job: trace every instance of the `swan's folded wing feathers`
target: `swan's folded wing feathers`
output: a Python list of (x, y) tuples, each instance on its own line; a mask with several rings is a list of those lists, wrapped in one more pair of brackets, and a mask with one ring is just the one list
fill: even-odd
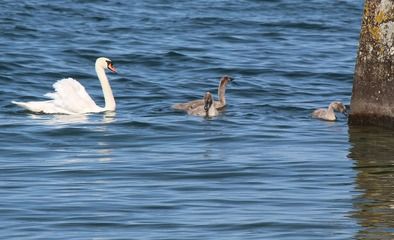
[(53, 99), (54, 104), (71, 112), (77, 113), (82, 112), (88, 110), (92, 112), (98, 111), (98, 107), (86, 91), (84, 87), (77, 81), (71, 78), (68, 78), (57, 81), (53, 86), (56, 92), (44, 94), (46, 96)]

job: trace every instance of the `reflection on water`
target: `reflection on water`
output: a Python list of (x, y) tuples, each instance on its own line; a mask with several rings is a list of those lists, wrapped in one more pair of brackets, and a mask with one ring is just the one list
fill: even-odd
[(116, 112), (112, 111), (108, 111), (110, 112), (104, 112), (103, 115), (103, 123), (110, 124), (108, 123), (113, 123), (115, 121), (116, 117)]
[(79, 115), (53, 115), (53, 117), (47, 121), (48, 126), (49, 125), (66, 124), (78, 124), (87, 123), (89, 119), (88, 116), (88, 115), (81, 114)]
[(112, 152), (112, 149), (110, 149), (109, 144), (105, 142), (98, 142), (98, 146), (101, 148), (97, 150), (97, 154), (101, 157), (98, 158), (98, 161), (103, 162), (108, 162), (112, 160), (111, 156)]
[[(103, 113), (66, 115), (64, 114), (29, 114), (30, 118), (38, 125), (48, 127), (47, 129), (43, 129), (42, 135), (48, 135), (52, 138), (57, 139), (68, 138), (60, 145), (64, 148), (72, 141), (79, 141), (78, 139), (82, 136), (97, 133), (99, 137), (107, 134), (112, 123), (116, 121), (116, 112), (105, 112)], [(70, 164), (92, 162), (108, 162), (112, 161), (112, 153), (113, 151), (110, 143), (96, 137), (92, 137), (90, 140), (86, 140), (92, 144), (89, 148), (84, 148), (76, 155), (73, 150), (64, 150), (61, 152), (67, 155), (64, 162)]]
[(42, 123), (46, 125), (54, 125), (75, 124), (80, 124), (87, 123), (89, 118), (88, 119), (88, 115), (82, 114), (71, 115), (59, 114), (30, 114), (31, 119), (36, 120), (42, 120)]
[(97, 142), (97, 144), (96, 149), (90, 150), (83, 154), (79, 154), (78, 156), (72, 156), (64, 161), (67, 164), (83, 163), (90, 162), (97, 162), (104, 163), (112, 161), (112, 157), (113, 150), (111, 149), (109, 144), (105, 142)]
[(358, 234), (357, 239), (394, 239), (394, 193), (393, 189), (394, 177), (394, 131), (386, 129), (349, 126), (349, 137), (351, 146), (349, 157), (354, 160), (357, 172), (356, 185), (358, 189), (362, 192), (354, 201), (355, 211), (353, 215), (362, 227)]
[(92, 119), (92, 118), (96, 119), (93, 121), (97, 122), (96, 117), (97, 116), (102, 115), (101, 120), (102, 118), (102, 123), (108, 124), (113, 122), (115, 121), (116, 113), (114, 112), (103, 112), (105, 113), (90, 114), (75, 114), (71, 115), (61, 114), (30, 114), (30, 117), (35, 120), (43, 120), (42, 122), (46, 125), (55, 125), (62, 126), (60, 125), (79, 124), (84, 124), (89, 123)]

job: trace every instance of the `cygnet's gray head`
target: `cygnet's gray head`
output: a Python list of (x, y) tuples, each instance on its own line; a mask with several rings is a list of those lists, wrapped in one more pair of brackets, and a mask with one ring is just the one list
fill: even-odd
[(332, 106), (334, 110), (335, 110), (342, 113), (346, 116), (347, 114), (347, 110), (344, 104), (338, 101), (331, 103)]
[(230, 82), (234, 80), (235, 79), (227, 75), (223, 75), (220, 81), (220, 85), (224, 85), (229, 83)]

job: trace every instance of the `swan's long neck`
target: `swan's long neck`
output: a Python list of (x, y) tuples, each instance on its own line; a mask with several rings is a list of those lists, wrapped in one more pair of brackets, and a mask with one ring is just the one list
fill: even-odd
[(105, 73), (105, 70), (101, 67), (96, 65), (96, 67), (95, 67), (97, 75), (100, 81), (104, 97), (105, 103), (105, 110), (110, 111), (115, 111), (116, 107), (116, 103), (113, 95), (112, 90), (107, 77)]
[(222, 105), (223, 106), (227, 105), (226, 104), (225, 94), (226, 88), (228, 81), (221, 81), (219, 85), (218, 92), (218, 94), (219, 100)]

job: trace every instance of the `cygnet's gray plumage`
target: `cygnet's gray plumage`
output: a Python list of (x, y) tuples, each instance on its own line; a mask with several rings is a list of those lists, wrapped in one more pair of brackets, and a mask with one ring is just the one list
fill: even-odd
[[(218, 110), (222, 110), (226, 105), (225, 93), (227, 84), (234, 80), (233, 78), (227, 75), (224, 75), (221, 79), (219, 83), (218, 89), (218, 93), (219, 101), (215, 101), (213, 102), (213, 106)], [(188, 101), (190, 102), (174, 104), (172, 107), (175, 109), (179, 110), (183, 110), (187, 111), (204, 105), (204, 100), (202, 99), (197, 99), (199, 100)]]
[(212, 95), (210, 92), (206, 92), (203, 99), (202, 98), (203, 104), (204, 105), (200, 105), (193, 107), (187, 109), (187, 113), (190, 115), (200, 116), (205, 117), (213, 117), (218, 116), (219, 113), (217, 109), (215, 108)]
[(345, 115), (347, 115), (347, 111), (345, 106), (340, 102), (336, 101), (333, 101), (328, 107), (328, 109), (316, 109), (312, 114), (313, 117), (324, 120), (329, 121), (334, 121), (336, 120), (336, 116), (334, 111), (337, 111), (342, 113)]

